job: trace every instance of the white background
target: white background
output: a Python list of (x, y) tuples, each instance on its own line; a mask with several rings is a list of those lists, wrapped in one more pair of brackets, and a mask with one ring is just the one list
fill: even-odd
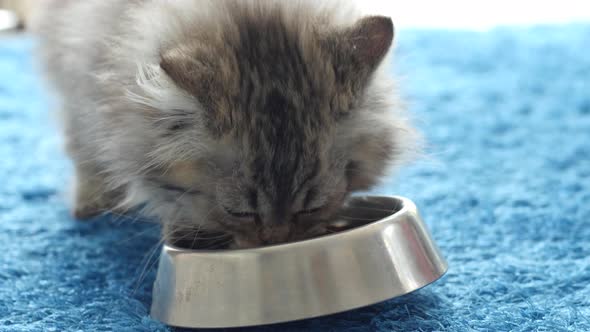
[(427, 1), (422, 0), (389, 1), (383, 0), (357, 0), (360, 7), (368, 13), (385, 15), (393, 18), (396, 27), (409, 28), (463, 28), (479, 30), (485, 30), (496, 26), (507, 25), (523, 25), (590, 21), (590, 0), (539, 0), (535, 1), (529, 0), (504, 0), (488, 1), (446, 0), (442, 1), (432, 0)]

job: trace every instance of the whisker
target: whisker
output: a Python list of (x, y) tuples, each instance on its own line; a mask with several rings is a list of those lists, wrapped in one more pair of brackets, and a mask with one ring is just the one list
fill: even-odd
[(377, 208), (371, 207), (359, 206), (355, 206), (356, 211), (357, 210), (361, 209), (370, 211), (374, 211), (392, 213), (398, 211), (398, 209), (393, 209), (395, 208), (389, 209)]
[[(147, 258), (144, 265), (144, 263), (140, 264), (143, 265), (143, 268), (138, 279), (135, 283), (135, 286), (132, 292), (132, 296), (136, 293), (144, 279), (146, 275), (149, 270), (153, 265), (153, 263), (149, 263), (154, 255), (158, 250), (163, 242), (163, 239), (160, 239), (153, 247), (153, 248), (148, 251), (149, 256)], [(157, 258), (155, 261), (158, 261), (159, 257), (159, 254)]]
[(124, 243), (128, 242), (132, 239), (134, 239), (141, 236), (153, 231), (154, 231), (154, 228), (157, 228), (161, 226), (157, 224), (154, 224), (153, 227), (147, 229), (136, 233), (125, 239), (119, 242), (115, 243), (116, 245), (120, 245)]
[(342, 215), (337, 216), (337, 218), (339, 218), (347, 220), (367, 221), (374, 221), (377, 219), (373, 218), (361, 218), (348, 216)]

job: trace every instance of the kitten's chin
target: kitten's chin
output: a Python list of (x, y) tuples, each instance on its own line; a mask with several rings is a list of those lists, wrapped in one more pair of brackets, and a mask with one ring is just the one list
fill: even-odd
[(233, 235), (233, 242), (232, 249), (246, 249), (266, 246), (287, 243), (292, 241), (291, 236), (287, 233), (281, 236), (277, 235), (270, 237), (265, 237), (262, 233), (264, 231), (256, 231), (258, 232), (239, 233)]
[(230, 249), (248, 249), (267, 246), (284, 244), (311, 239), (328, 234), (326, 222), (321, 222), (309, 228), (299, 229), (297, 227), (293, 227), (290, 232), (280, 235), (276, 235), (266, 238), (259, 233), (246, 234), (242, 233), (233, 235), (233, 241), (229, 248)]
[(233, 235), (233, 242), (231, 248), (234, 249), (247, 249), (267, 246), (288, 243), (294, 241), (294, 238), (292, 232), (284, 232), (283, 234), (279, 234), (274, 232), (272, 235), (263, 233), (272, 233), (267, 230), (258, 230), (257, 232), (239, 233)]
[(233, 241), (230, 246), (229, 248), (232, 249), (249, 249), (258, 247), (262, 246), (261, 242), (256, 240), (241, 236), (234, 236)]

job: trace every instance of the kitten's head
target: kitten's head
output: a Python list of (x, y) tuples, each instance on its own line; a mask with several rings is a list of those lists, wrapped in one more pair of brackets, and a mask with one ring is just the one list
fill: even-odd
[(319, 16), (304, 20), (301, 13), (285, 11), (279, 6), (267, 8), (229, 5), (221, 22), (209, 25), (196, 25), (193, 30), (160, 50), (159, 78), (168, 80), (175, 95), (183, 95), (185, 107), (159, 107), (152, 112), (154, 127), (159, 137), (151, 154), (155, 165), (143, 180), (143, 189), (173, 238), (193, 238), (200, 235), (192, 229), (230, 232), (238, 245), (244, 247), (303, 238), (321, 229), (323, 222), (333, 217), (349, 193), (371, 187), (403, 148), (402, 138), (407, 136), (405, 122), (392, 116), (391, 87), (380, 75), (379, 66), (391, 47), (394, 34), (393, 24), (389, 18), (375, 16), (363, 18), (347, 26), (332, 26), (327, 17)]

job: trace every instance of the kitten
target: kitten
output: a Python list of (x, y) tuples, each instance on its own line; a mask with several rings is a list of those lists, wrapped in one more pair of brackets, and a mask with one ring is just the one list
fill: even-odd
[(105, 211), (141, 206), (144, 214), (162, 220), (165, 235), (172, 241), (195, 240), (208, 232), (222, 232), (233, 236), (235, 247), (242, 248), (305, 238), (320, 231), (324, 222), (334, 216), (350, 192), (371, 188), (393, 163), (399, 162), (415, 140), (414, 131), (403, 117), (392, 85), (382, 64), (390, 50), (395, 32), (390, 18), (376, 16), (360, 17), (348, 2), (322, 1), (232, 0), (94, 0), (80, 1), (46, 0), (36, 27), (40, 41), (39, 53), (46, 72), (61, 98), (62, 117), (69, 155), (74, 161), (76, 174), (74, 216), (81, 220)]

